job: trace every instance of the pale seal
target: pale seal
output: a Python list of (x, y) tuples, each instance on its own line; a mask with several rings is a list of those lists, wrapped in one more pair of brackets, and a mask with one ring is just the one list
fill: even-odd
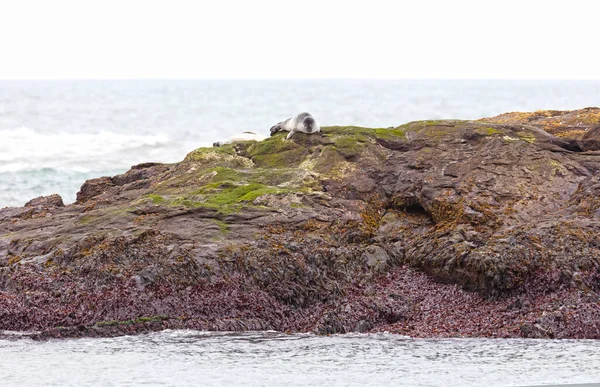
[(301, 132), (311, 134), (320, 132), (320, 127), (314, 117), (310, 113), (304, 112), (289, 118), (271, 127), (270, 131), (271, 135), (272, 135), (280, 131), (290, 131), (286, 138), (287, 139), (291, 138), (295, 132)]
[(261, 141), (265, 139), (265, 137), (261, 135), (257, 134), (253, 132), (243, 132), (233, 136), (221, 141), (215, 142), (213, 144), (214, 147), (217, 147), (239, 141)]

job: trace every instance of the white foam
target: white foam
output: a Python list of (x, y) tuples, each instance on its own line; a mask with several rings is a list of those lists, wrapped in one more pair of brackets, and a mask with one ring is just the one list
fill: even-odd
[(0, 172), (11, 172), (45, 168), (85, 172), (93, 170), (117, 168), (123, 166), (127, 167), (137, 163), (150, 160), (165, 161), (156, 159), (169, 154), (168, 148), (174, 144), (166, 134), (146, 135), (130, 135), (104, 131), (97, 133), (67, 133), (45, 134), (39, 133), (32, 129), (23, 128), (0, 130)]

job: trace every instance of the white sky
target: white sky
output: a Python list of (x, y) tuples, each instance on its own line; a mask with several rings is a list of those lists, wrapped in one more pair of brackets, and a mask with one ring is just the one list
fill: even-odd
[(0, 0), (0, 79), (77, 78), (316, 78), (324, 77), (353, 78), (535, 78), (600, 79), (600, 0), (543, 1), (531, 0), (453, 0), (369, 1), (305, 0), (188, 1), (116, 0)]

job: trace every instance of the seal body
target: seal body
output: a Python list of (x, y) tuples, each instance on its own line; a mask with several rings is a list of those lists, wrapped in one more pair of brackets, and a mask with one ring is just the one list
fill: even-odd
[(224, 140), (213, 143), (213, 146), (217, 147), (239, 141), (261, 141), (265, 139), (265, 137), (261, 135), (257, 134), (253, 132), (242, 132), (241, 134), (235, 135)]
[(270, 131), (271, 135), (272, 135), (280, 131), (288, 131), (289, 133), (285, 139), (290, 139), (295, 132), (301, 132), (311, 134), (320, 132), (320, 127), (314, 117), (310, 113), (304, 112), (292, 117), (291, 117), (286, 120), (279, 123), (271, 127)]

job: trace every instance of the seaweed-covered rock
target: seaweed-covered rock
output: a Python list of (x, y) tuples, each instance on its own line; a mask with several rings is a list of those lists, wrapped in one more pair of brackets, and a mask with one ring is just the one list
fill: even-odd
[[(277, 329), (282, 331), (313, 331), (322, 333), (386, 330), (417, 336), (531, 336), (600, 338), (600, 325), (597, 323), (600, 296), (600, 202), (598, 200), (599, 155), (585, 146), (587, 138), (557, 137), (547, 132), (551, 126), (556, 134), (565, 135), (574, 125), (584, 131), (599, 124), (598, 108), (572, 112), (513, 113), (479, 121), (416, 121), (395, 128), (323, 127), (321, 135), (297, 135), (286, 141), (281, 133), (260, 142), (240, 142), (216, 148), (198, 148), (178, 164), (141, 163), (123, 175), (88, 180), (78, 194), (77, 203), (39, 213), (32, 207), (0, 209), (0, 330), (42, 330), (40, 337), (115, 335), (164, 328), (214, 329), (215, 330)], [(552, 122), (568, 122), (560, 134)], [(586, 125), (570, 124), (577, 116)]]

